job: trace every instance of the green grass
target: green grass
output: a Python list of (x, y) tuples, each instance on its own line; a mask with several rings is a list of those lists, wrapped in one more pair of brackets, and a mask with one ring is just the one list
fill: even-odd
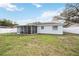
[(31, 55), (35, 56), (33, 55), (38, 56), (36, 55), (41, 56), (39, 55), (46, 56), (50, 56), (57, 55), (55, 56), (59, 55), (64, 56), (64, 55), (69, 56), (73, 55), (71, 56), (79, 56), (79, 35), (68, 34), (62, 35), (24, 35), (10, 34), (3, 34), (1, 35), (0, 36), (0, 55), (5, 56), (33, 56)]

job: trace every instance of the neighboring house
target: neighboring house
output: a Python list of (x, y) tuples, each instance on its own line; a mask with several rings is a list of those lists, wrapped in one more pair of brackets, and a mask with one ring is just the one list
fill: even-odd
[(26, 25), (21, 25), (17, 26), (17, 34), (63, 34), (63, 23), (61, 22), (46, 22), (44, 23), (33, 23)]

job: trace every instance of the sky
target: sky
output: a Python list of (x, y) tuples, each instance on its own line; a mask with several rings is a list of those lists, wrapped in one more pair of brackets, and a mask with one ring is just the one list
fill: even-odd
[(7, 18), (5, 19), (10, 19), (12, 21), (22, 25), (25, 24), (32, 22), (50, 22), (53, 18), (54, 16), (58, 15), (64, 10), (65, 4), (63, 3), (3, 3), (1, 4), (0, 2), (0, 19)]

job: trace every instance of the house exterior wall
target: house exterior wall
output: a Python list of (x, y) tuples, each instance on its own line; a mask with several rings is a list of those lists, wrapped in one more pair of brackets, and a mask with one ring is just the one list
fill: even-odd
[(37, 29), (37, 33), (44, 34), (63, 34), (63, 26), (62, 25), (58, 25), (58, 29), (56, 30), (54, 30), (52, 25), (50, 26), (44, 26), (44, 29), (41, 29), (41, 26), (38, 26)]
[[(37, 34), (41, 33), (39, 34), (63, 34), (63, 25), (61, 24), (57, 24), (59, 25), (41, 25), (37, 26), (37, 32), (36, 30)], [(20, 26), (18, 27), (17, 28), (17, 34), (21, 34), (21, 32), (25, 32), (25, 29), (30, 30), (26, 28), (23, 27), (25, 26)], [(53, 26), (57, 26), (57, 30), (54, 29)], [(41, 26), (44, 26), (44, 29), (41, 29)], [(32, 30), (34, 30), (33, 28)], [(26, 34), (28, 34), (27, 32)]]

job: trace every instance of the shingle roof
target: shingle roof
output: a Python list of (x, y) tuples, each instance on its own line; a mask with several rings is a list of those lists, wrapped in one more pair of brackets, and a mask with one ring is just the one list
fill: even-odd
[(30, 23), (26, 25), (18, 25), (21, 26), (34, 26), (45, 25), (61, 25), (63, 23), (61, 22), (62, 23), (58, 22), (54, 21), (56, 22), (40, 22)]

